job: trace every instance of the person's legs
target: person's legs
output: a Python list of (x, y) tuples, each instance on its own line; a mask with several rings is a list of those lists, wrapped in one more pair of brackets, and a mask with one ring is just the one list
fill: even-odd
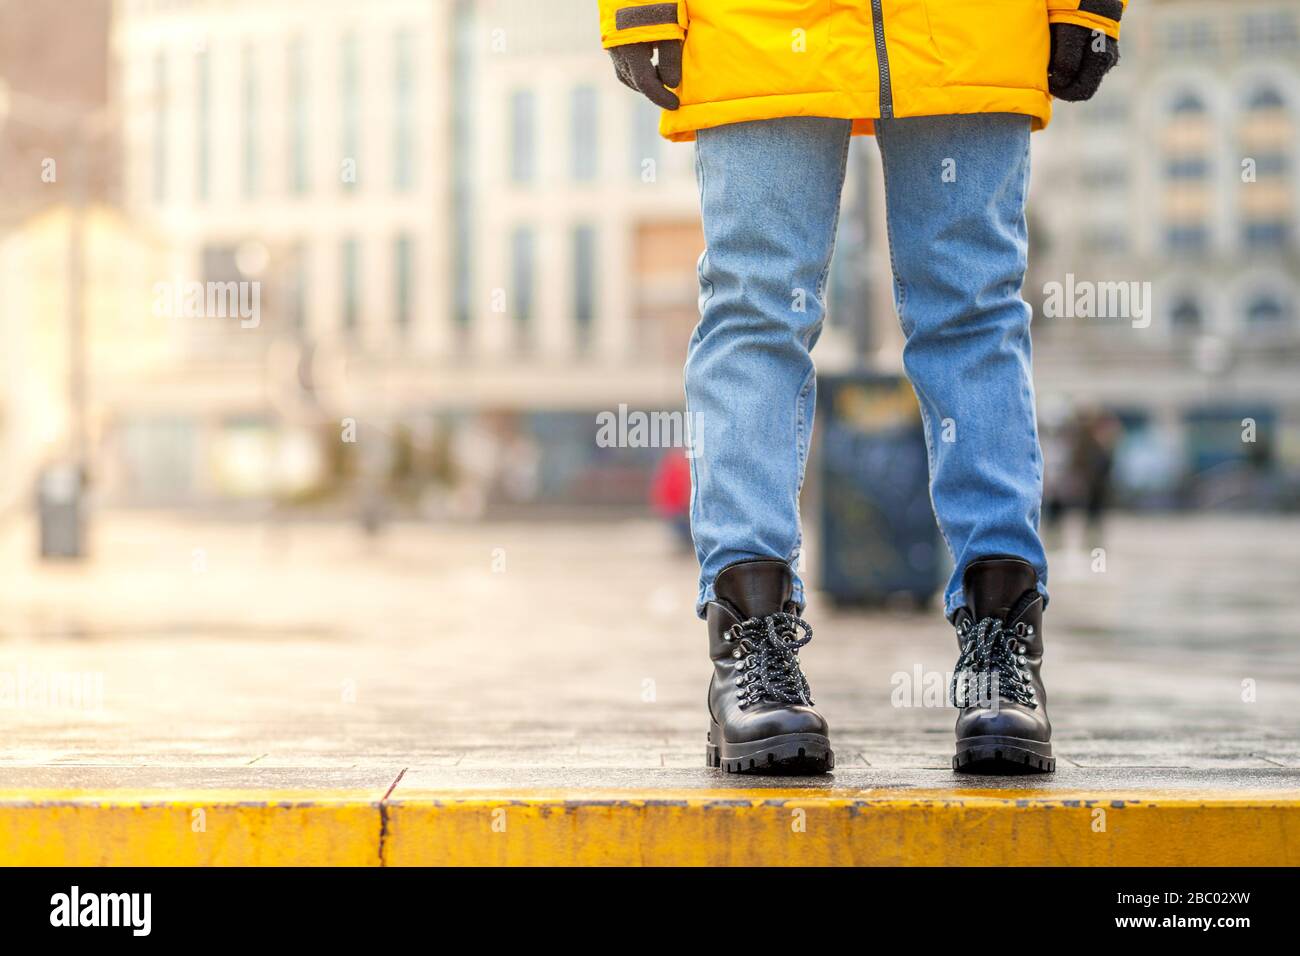
[[(690, 342), (686, 370), (687, 403), (698, 441), (693, 466), (691, 522), (701, 573), (697, 610), (703, 617), (719, 571), (738, 561), (764, 557), (795, 565), (801, 543), (798, 504), (813, 419), (815, 380), (810, 352), (820, 332), (824, 311), (823, 297), (835, 233), (850, 132), (848, 121), (800, 117), (728, 125), (699, 131), (695, 155), (707, 250), (699, 261), (701, 320)], [(803, 607), (803, 589), (795, 574), (793, 602)]]
[(1047, 560), (1037, 531), (1042, 493), (1042, 461), (1038, 442), (1031, 371), (1030, 309), (1020, 295), (1028, 257), (1025, 201), (1029, 170), (1030, 119), (1015, 114), (977, 114), (883, 120), (876, 124), (885, 175), (888, 222), (897, 307), (906, 339), (903, 363), (919, 400), (929, 450), (932, 500), (938, 522), (954, 560), (955, 568), (945, 592), (945, 614), (950, 618), (966, 603), (962, 574), (975, 559), (997, 555), (1018, 557), (1031, 564), (1046, 600)]
[(697, 611), (706, 622), (714, 673), (709, 684), (707, 765), (729, 772), (827, 772), (834, 764), (827, 723), (817, 711), (797, 654), (812, 636), (809, 622), (793, 613), (804, 605), (803, 591), (795, 570), (801, 544), (798, 506), (815, 404), (815, 375), (810, 353), (822, 325), (824, 292), (833, 244), (850, 133), (849, 122), (815, 118), (786, 118), (700, 130), (696, 156), (707, 250), (699, 262), (701, 320), (689, 344), (685, 386), (694, 442), (691, 521), (701, 572)]

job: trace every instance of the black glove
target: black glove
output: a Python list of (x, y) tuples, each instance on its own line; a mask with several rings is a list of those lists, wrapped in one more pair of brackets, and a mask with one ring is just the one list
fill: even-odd
[[(683, 42), (679, 40), (662, 40), (658, 41), (632, 43), (609, 48), (618, 79), (628, 87), (641, 93), (656, 105), (668, 110), (676, 110), (680, 104), (679, 97), (666, 87), (679, 87), (682, 81), (682, 58)], [(652, 62), (652, 54), (658, 48), (658, 66)]]
[(1051, 24), (1051, 53), (1048, 78), (1050, 94), (1065, 101), (1086, 101), (1096, 93), (1105, 74), (1119, 62), (1119, 40), (1087, 27), (1068, 23)]

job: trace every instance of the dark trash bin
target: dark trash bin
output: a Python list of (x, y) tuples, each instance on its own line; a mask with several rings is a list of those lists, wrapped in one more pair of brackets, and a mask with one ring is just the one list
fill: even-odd
[(38, 479), (37, 498), (40, 552), (42, 558), (68, 559), (81, 557), (83, 553), (84, 519), (83, 511), (84, 487), (81, 469), (69, 462), (47, 466), (41, 471)]
[(896, 375), (859, 373), (821, 378), (818, 387), (818, 483), (820, 491), (820, 588), (839, 604), (877, 605), (903, 598), (921, 606), (928, 605), (940, 589), (947, 565), (928, 492), (928, 457), (916, 398), (906, 378)]

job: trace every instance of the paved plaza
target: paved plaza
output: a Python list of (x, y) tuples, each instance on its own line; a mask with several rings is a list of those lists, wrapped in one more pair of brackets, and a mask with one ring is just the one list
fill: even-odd
[[(838, 764), (834, 776), (804, 780), (725, 777), (704, 767), (704, 695), (709, 672), (702, 626), (691, 617), (694, 565), (653, 522), (394, 527), (371, 540), (349, 525), (225, 522), (109, 514), (95, 524), (92, 560), (71, 566), (34, 561), (30, 528), (11, 523), (2, 541), (0, 675), (8, 675), (0, 785), (8, 787), (196, 787), (420, 789), (563, 787), (702, 788), (770, 786), (946, 788), (972, 784), (950, 772), (952, 711), (940, 697), (956, 655), (952, 633), (935, 612), (838, 610), (814, 595), (808, 612), (816, 637), (803, 656), (819, 704), (831, 723)], [(1044, 672), (1051, 697), (1059, 773), (1006, 781), (1015, 788), (1289, 788), (1300, 784), (1300, 521), (1278, 518), (1122, 518), (1106, 531), (1104, 571), (1080, 543), (1056, 553)]]

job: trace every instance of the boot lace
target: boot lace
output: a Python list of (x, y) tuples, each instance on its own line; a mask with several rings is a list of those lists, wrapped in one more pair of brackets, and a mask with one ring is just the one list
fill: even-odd
[(1008, 630), (1000, 619), (987, 617), (974, 624), (966, 621), (957, 629), (962, 651), (957, 662), (951, 686), (951, 697), (957, 707), (964, 708), (1001, 698), (1034, 709), (1038, 706), (1024, 655), (1026, 648), (1019, 640), (1032, 633), (1032, 627), (1021, 622)]
[(727, 638), (738, 645), (732, 656), (740, 659), (736, 684), (740, 691), (738, 702), (742, 709), (764, 700), (782, 704), (810, 706), (814, 703), (808, 682), (801, 669), (797, 654), (812, 639), (812, 628), (806, 621), (793, 614), (781, 612), (759, 617), (754, 617), (731, 627)]

